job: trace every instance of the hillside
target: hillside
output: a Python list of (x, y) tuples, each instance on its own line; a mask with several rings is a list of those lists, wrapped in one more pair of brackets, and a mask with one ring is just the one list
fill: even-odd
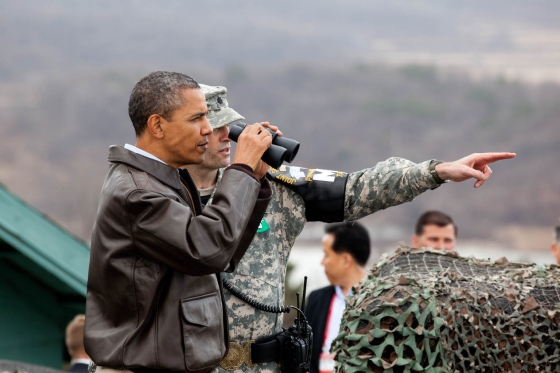
[[(430, 67), (411, 65), (397, 68), (374, 64), (354, 64), (342, 66), (319, 67), (311, 64), (293, 64), (286, 67), (268, 68), (237, 65), (225, 69), (195, 68), (185, 70), (202, 83), (227, 85), (229, 104), (251, 121), (268, 120), (282, 129), (286, 136), (301, 141), (301, 148), (294, 164), (302, 166), (351, 171), (365, 168), (391, 156), (400, 156), (418, 162), (431, 158), (453, 160), (473, 152), (490, 151), (512, 151), (518, 154), (517, 159), (495, 164), (493, 178), (480, 189), (474, 190), (471, 183), (444, 186), (421, 196), (414, 202), (376, 214), (370, 220), (372, 224), (412, 226), (417, 215), (426, 208), (443, 209), (455, 217), (463, 238), (496, 238), (498, 228), (512, 225), (547, 226), (553, 225), (560, 213), (560, 173), (556, 172), (560, 158), (560, 86), (554, 84), (528, 85), (504, 79), (475, 81), (464, 74), (449, 74)], [(30, 76), (17, 82), (0, 82), (0, 139), (0, 182), (83, 238), (89, 238), (97, 206), (97, 198), (107, 167), (106, 158), (108, 145), (134, 142), (132, 126), (127, 117), (128, 97), (133, 84), (148, 71), (98, 68), (40, 77)]]

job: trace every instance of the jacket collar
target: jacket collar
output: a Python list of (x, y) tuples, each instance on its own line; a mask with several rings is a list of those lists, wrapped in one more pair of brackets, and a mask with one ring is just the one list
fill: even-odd
[(163, 183), (181, 191), (182, 187), (179, 172), (174, 168), (158, 161), (146, 157), (128, 150), (121, 146), (114, 146), (110, 146), (108, 160), (110, 162), (126, 164), (143, 171), (153, 176)]

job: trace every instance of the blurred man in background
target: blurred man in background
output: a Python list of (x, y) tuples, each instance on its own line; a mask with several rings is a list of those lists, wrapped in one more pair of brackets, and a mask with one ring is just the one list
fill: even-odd
[(89, 364), (91, 360), (85, 350), (83, 338), (84, 338), (84, 329), (85, 315), (81, 314), (77, 314), (66, 327), (65, 336), (65, 343), (69, 354), (71, 358), (70, 367), (67, 371), (79, 373), (87, 373)]
[(555, 227), (554, 231), (553, 242), (551, 245), (551, 250), (552, 254), (555, 258), (558, 264), (560, 264), (560, 224)]
[[(256, 307), (257, 303), (277, 307), (283, 304), (286, 268), (290, 252), (296, 239), (307, 221), (337, 222), (356, 220), (380, 210), (412, 200), (421, 193), (438, 187), (447, 180), (462, 181), (475, 177), (475, 188), (480, 186), (492, 175), (488, 164), (496, 161), (515, 157), (514, 153), (483, 153), (471, 155), (454, 162), (429, 160), (419, 164), (400, 158), (391, 158), (368, 169), (350, 173), (283, 165), (278, 169), (271, 169), (267, 174), (273, 190), (273, 196), (250, 247), (234, 272), (222, 275), (224, 279), (244, 294), (244, 301), (229, 291), (224, 291), (229, 318), (230, 350), (217, 369), (222, 372), (280, 372), (276, 361), (280, 358), (279, 351), (270, 343), (259, 343), (259, 338), (271, 336), (281, 331), (283, 324), (281, 314), (268, 312)], [(212, 205), (216, 186), (220, 185), (224, 167), (230, 163), (230, 142), (228, 125), (244, 118), (230, 107), (226, 98), (227, 88), (219, 86), (201, 85), (208, 107), (207, 117), (214, 131), (208, 137), (208, 146), (203, 163), (187, 165), (187, 168), (199, 190), (203, 204)]]
[(370, 254), (370, 240), (367, 230), (358, 222), (348, 221), (350, 222), (332, 224), (325, 227), (325, 234), (322, 240), (324, 256), (320, 264), (324, 266), (325, 273), (331, 285), (314, 291), (310, 293), (305, 311), (306, 317), (313, 331), (313, 340), (310, 373), (330, 371), (334, 368), (334, 361), (329, 352), (332, 341), (338, 335), (342, 316), (345, 306), (345, 297), (351, 294), (351, 288), (367, 276), (366, 264)]
[(415, 233), (412, 238), (412, 245), (416, 248), (430, 247), (439, 250), (454, 250), (455, 248), (457, 233), (457, 227), (450, 216), (442, 212), (434, 210), (430, 210), (423, 213), (416, 222)]

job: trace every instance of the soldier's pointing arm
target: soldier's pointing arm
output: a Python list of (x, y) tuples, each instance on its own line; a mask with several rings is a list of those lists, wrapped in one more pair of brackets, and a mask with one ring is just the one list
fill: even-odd
[(431, 161), (427, 161), (417, 164), (402, 158), (393, 157), (378, 163), (374, 167), (360, 171), (351, 173), (347, 179), (344, 206), (344, 220), (355, 220), (386, 208), (404, 203), (412, 200), (421, 193), (439, 186), (430, 172), (429, 167)]
[[(475, 153), (453, 162), (445, 162), (432, 160), (417, 164), (401, 158), (390, 158), (384, 162), (379, 163), (372, 168), (350, 174), (347, 181), (344, 206), (344, 220), (355, 220), (385, 208), (413, 200), (418, 195), (430, 189), (435, 189), (446, 180), (460, 182), (473, 178), (477, 179), (475, 187), (481, 186), (492, 174), (488, 164), (502, 160), (514, 158), (516, 153), (502, 152), (504, 153)], [(430, 172), (430, 163), (433, 167)]]
[(392, 158), (380, 163), (371, 168), (349, 174), (342, 172), (318, 169), (310, 169), (291, 166), (282, 166), (279, 170), (271, 169), (267, 175), (269, 179), (284, 185), (301, 196), (304, 201), (307, 221), (336, 222), (346, 220), (355, 220), (382, 209), (409, 201), (421, 193), (438, 185), (429, 172), (429, 161), (419, 164), (400, 158)]

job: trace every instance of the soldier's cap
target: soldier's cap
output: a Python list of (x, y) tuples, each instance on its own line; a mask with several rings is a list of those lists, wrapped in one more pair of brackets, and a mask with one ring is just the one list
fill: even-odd
[(238, 120), (245, 119), (245, 118), (228, 106), (228, 103), (226, 97), (227, 91), (226, 87), (220, 86), (211, 86), (203, 84), (199, 84), (203, 93), (204, 93), (206, 100), (208, 111), (207, 117), (213, 129), (220, 128), (233, 122)]

